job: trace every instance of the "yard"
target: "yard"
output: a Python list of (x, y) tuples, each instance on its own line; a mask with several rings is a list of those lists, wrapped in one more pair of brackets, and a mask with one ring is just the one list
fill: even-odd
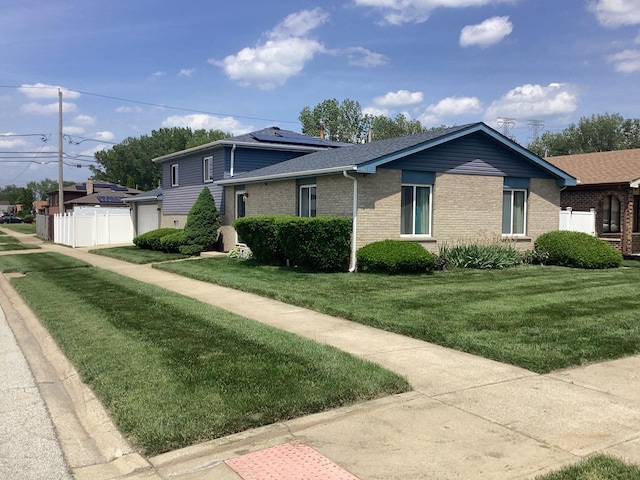
[(637, 292), (640, 281), (640, 262), (627, 262), (624, 268), (597, 271), (554, 267), (527, 266), (493, 271), (463, 270), (413, 276), (393, 276), (369, 274), (328, 274), (306, 273), (290, 269), (264, 266), (228, 258), (209, 258), (192, 261), (157, 264), (156, 268), (258, 294), (369, 325), (519, 366), (540, 373), (640, 353), (640, 297)]
[(0, 272), (21, 272), (27, 275), (11, 279), (11, 283), (43, 322), (79, 372), (83, 381), (89, 385), (110, 412), (118, 427), (144, 454), (153, 455), (254, 427), (408, 390), (409, 386), (404, 379), (373, 364), (326, 346), (277, 330), (185, 297), (93, 267), (66, 256), (52, 253), (36, 253), (28, 255), (0, 255)]
[[(1, 231), (0, 232), (0, 251), (33, 249), (37, 249), (41, 247), (33, 245), (23, 244), (16, 238), (12, 236), (8, 235)], [(8, 224), (12, 226), (20, 225), (21, 224)]]

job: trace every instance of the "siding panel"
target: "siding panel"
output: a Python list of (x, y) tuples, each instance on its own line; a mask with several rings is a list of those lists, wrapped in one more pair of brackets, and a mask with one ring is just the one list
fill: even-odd
[(195, 185), (182, 187), (176, 187), (163, 191), (163, 215), (187, 215), (194, 203), (205, 185), (211, 191), (217, 207), (221, 214), (224, 214), (224, 192), (223, 187), (214, 184), (200, 185)]

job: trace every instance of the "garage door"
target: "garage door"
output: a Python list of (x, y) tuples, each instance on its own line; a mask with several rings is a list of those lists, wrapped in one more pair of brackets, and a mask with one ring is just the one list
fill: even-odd
[(154, 230), (159, 228), (158, 212), (157, 210), (158, 206), (155, 202), (154, 204), (138, 204), (137, 231), (137, 235), (140, 235), (149, 231)]

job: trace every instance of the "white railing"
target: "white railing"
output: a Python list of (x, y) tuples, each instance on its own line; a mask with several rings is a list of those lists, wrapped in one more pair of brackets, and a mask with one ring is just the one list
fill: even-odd
[(565, 210), (561, 210), (560, 215), (559, 230), (566, 230), (582, 232), (595, 236), (596, 234), (596, 220), (595, 209), (591, 209), (590, 211), (573, 211), (571, 207), (569, 207)]
[(134, 236), (134, 228), (129, 209), (113, 209), (106, 211), (102, 211), (91, 209), (91, 211), (76, 211), (63, 214), (55, 214), (54, 219), (54, 242), (74, 247), (105, 245), (131, 243)]

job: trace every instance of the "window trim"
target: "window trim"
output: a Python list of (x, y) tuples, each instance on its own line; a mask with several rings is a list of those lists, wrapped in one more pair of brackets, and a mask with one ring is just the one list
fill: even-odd
[[(502, 237), (524, 237), (527, 235), (528, 205), (528, 189), (524, 188), (515, 188), (505, 187), (503, 190), (503, 200), (504, 198), (504, 193), (510, 192), (511, 202), (511, 206), (510, 210), (511, 216), (509, 224), (510, 226), (510, 232), (506, 232), (502, 231)], [(514, 233), (514, 206), (515, 192), (523, 192), (524, 196), (523, 221), (523, 233)], [(502, 212), (502, 229), (504, 226), (504, 218), (505, 212), (503, 203)]]
[[(298, 216), (305, 218), (312, 218), (317, 216), (317, 184), (313, 183), (311, 184), (303, 184), (299, 185), (298, 190)], [(303, 215), (303, 204), (302, 200), (304, 195), (303, 194), (303, 190), (308, 190), (308, 200), (309, 210), (307, 215)], [(312, 212), (311, 208), (312, 204), (311, 197), (311, 192), (312, 188), (315, 192), (316, 198), (316, 207), (312, 216)]]
[[(401, 183), (401, 210), (402, 208), (402, 189), (405, 187), (412, 187), (412, 208), (411, 233), (402, 233), (402, 210), (401, 213), (401, 221), (400, 223), (401, 237), (406, 238), (431, 238), (433, 230), (433, 184), (419, 183)], [(429, 188), (428, 202), (429, 212), (428, 233), (415, 233), (416, 219), (417, 188)]]
[(202, 159), (203, 173), (203, 183), (209, 183), (213, 182), (213, 156), (207, 156)]
[(171, 165), (170, 166), (170, 177), (171, 185), (172, 187), (179, 186), (179, 164), (173, 164)]

